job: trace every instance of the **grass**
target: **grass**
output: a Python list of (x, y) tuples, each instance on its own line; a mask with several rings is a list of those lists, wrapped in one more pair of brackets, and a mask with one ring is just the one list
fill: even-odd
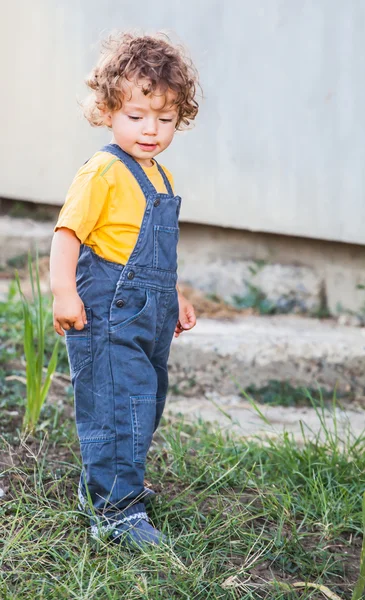
[[(0, 301), (0, 364), (2, 365), (6, 363), (24, 361), (23, 339), (24, 335), (23, 305), (17, 294), (17, 285), (15, 281), (11, 281), (9, 288), (8, 296), (4, 301)], [(52, 322), (49, 319), (45, 327), (44, 342), (45, 362), (48, 363), (51, 358), (55, 342), (55, 335)], [(58, 372), (68, 373), (68, 364), (66, 348), (64, 343), (59, 346), (59, 355), (57, 367)], [(44, 301), (45, 310), (49, 310), (51, 306), (50, 298), (46, 297)], [(8, 371), (12, 370), (8, 365)]]
[(103, 542), (97, 543), (88, 539), (88, 518), (77, 510), (77, 484), (80, 472), (80, 456), (73, 415), (73, 401), (66, 376), (56, 375), (49, 400), (42, 408), (40, 421), (34, 433), (26, 436), (21, 433), (25, 389), (18, 378), (24, 375), (17, 305), (14, 299), (0, 306), (0, 312), (7, 334), (0, 334), (0, 351), (3, 367), (0, 391), (0, 489), (6, 493), (0, 498), (0, 596), (2, 600), (27, 600), (31, 598), (55, 600), (138, 600), (223, 600), (227, 599), (314, 600), (329, 598), (325, 593), (332, 592), (332, 599), (350, 600), (358, 580), (363, 533), (362, 500), (365, 484), (365, 436), (354, 437), (350, 430), (341, 440), (336, 427), (330, 432), (321, 407), (317, 407), (324, 435), (310, 438), (304, 428), (300, 445), (287, 433), (274, 439), (244, 438), (218, 430), (199, 420), (193, 426), (180, 418), (163, 418), (150, 453), (146, 478), (159, 494), (148, 509), (152, 522), (177, 542), (173, 548), (158, 548), (138, 555)]
[(54, 345), (47, 367), (45, 367), (46, 352), (45, 354), (46, 338), (49, 334), (49, 326), (52, 321), (52, 312), (45, 304), (40, 288), (39, 266), (37, 253), (34, 269), (30, 253), (28, 259), (29, 274), (32, 292), (32, 300), (28, 300), (24, 295), (18, 273), (16, 273), (16, 281), (23, 309), (23, 342), (26, 365), (26, 407), (23, 424), (23, 428), (33, 431), (39, 419), (41, 409), (47, 397), (54, 373), (57, 367), (59, 339), (54, 339)]
[(164, 420), (150, 454), (146, 478), (160, 494), (149, 510), (154, 523), (178, 543), (173, 550), (165, 548), (137, 555), (109, 544), (90, 542), (87, 535), (87, 518), (76, 509), (76, 496), (80, 465), (78, 446), (73, 421), (70, 417), (72, 398), (65, 398), (62, 407), (49, 404), (42, 412), (49, 433), (40, 425), (34, 436), (25, 438), (13, 433), (11, 441), (2, 435), (1, 453), (3, 470), (0, 485), (6, 492), (0, 503), (0, 597), (6, 600), (22, 600), (27, 598), (128, 599), (179, 599), (268, 598), (272, 600), (298, 598), (304, 600), (325, 597), (316, 589), (292, 590), (291, 585), (301, 581), (325, 585), (342, 599), (349, 598), (358, 577), (362, 535), (361, 514), (365, 467), (365, 439), (349, 437), (341, 442), (329, 433), (324, 442), (304, 440), (300, 446), (287, 434), (276, 440), (252, 441), (221, 433), (202, 421), (193, 426), (180, 419), (174, 421)]
[[(296, 406), (310, 406), (314, 403), (315, 405), (320, 406), (322, 401), (331, 403), (335, 392), (339, 401), (341, 395), (337, 392), (333, 391), (328, 391), (316, 388), (309, 388), (293, 387), (289, 381), (270, 380), (267, 384), (259, 388), (254, 385), (247, 386), (244, 393), (240, 393), (243, 397), (247, 394), (257, 402), (274, 406), (285, 406), (289, 407)], [(346, 395), (341, 394), (347, 401), (351, 400), (351, 394), (349, 391)]]

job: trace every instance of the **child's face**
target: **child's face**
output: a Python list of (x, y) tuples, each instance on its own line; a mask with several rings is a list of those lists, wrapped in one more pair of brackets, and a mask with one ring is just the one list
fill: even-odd
[(142, 90), (143, 80), (137, 84), (127, 81), (124, 85), (125, 92), (123, 96), (123, 104), (121, 110), (105, 113), (106, 124), (112, 127), (113, 135), (113, 142), (118, 144), (123, 150), (132, 156), (142, 165), (147, 167), (152, 165), (151, 159), (169, 146), (174, 136), (178, 115), (176, 106), (172, 105), (174, 94), (170, 89), (165, 95), (152, 94), (145, 96)]

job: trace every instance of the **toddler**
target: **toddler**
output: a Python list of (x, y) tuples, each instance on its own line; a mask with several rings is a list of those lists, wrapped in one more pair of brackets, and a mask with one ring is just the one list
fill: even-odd
[(195, 69), (180, 47), (175, 47), (163, 35), (145, 36), (124, 33), (109, 38), (104, 43), (100, 59), (87, 82), (92, 91), (84, 106), (85, 115), (92, 126), (107, 126), (112, 132), (112, 140), (81, 167), (71, 185), (57, 222), (52, 243), (50, 269), (55, 331), (61, 335), (65, 335), (75, 399), (76, 424), (83, 464), (79, 485), (79, 507), (90, 515), (92, 537), (101, 536), (127, 546), (139, 547), (166, 541), (166, 537), (150, 523), (145, 506), (154, 492), (144, 487), (145, 461), (152, 439), (164, 409), (168, 384), (167, 364), (172, 337), (194, 327), (196, 320), (193, 307), (179, 292), (177, 286), (177, 245), (179, 234), (178, 220), (181, 198), (175, 195), (172, 175), (154, 159), (171, 144), (175, 131), (187, 126), (198, 113), (196, 97), (197, 76)]

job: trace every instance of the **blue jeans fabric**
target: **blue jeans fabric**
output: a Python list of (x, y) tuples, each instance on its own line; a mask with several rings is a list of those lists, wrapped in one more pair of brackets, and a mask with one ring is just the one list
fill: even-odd
[(181, 199), (173, 194), (171, 187), (162, 169), (158, 166), (166, 184), (167, 194), (157, 193), (140, 165), (116, 145), (110, 144), (102, 149), (118, 157), (130, 170), (137, 180), (146, 198), (146, 207), (138, 239), (126, 266), (103, 259), (85, 245), (81, 245), (76, 276), (77, 290), (85, 306), (88, 323), (82, 331), (72, 329), (66, 332), (66, 341), (75, 400), (76, 425), (80, 444), (83, 466), (80, 482), (81, 494), (86, 497), (86, 483), (95, 510), (104, 514), (113, 514), (140, 500), (143, 493), (146, 455), (164, 409), (168, 383), (167, 363), (174, 330), (178, 319), (177, 276), (177, 245), (179, 234), (178, 221)]

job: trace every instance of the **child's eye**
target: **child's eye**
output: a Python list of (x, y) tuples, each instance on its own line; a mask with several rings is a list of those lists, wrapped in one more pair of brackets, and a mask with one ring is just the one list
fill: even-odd
[(136, 116), (132, 116), (128, 115), (128, 118), (135, 121), (139, 120), (141, 117)]
[(162, 119), (161, 117), (160, 121), (166, 123), (172, 122), (172, 119)]

